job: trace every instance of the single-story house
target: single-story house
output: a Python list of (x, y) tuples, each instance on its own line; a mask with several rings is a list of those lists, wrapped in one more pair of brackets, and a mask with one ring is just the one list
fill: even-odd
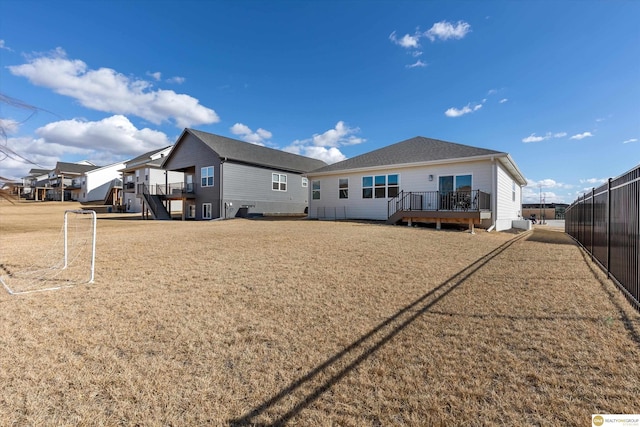
[(475, 224), (489, 229), (504, 230), (512, 227), (512, 221), (522, 218), (522, 187), (528, 183), (510, 155), (503, 152), (418, 136), (389, 146), (320, 168), (306, 174), (310, 182), (309, 218), (385, 220), (389, 223), (406, 223), (410, 225), (415, 222), (434, 223), (439, 228), (442, 223), (457, 223), (468, 224), (472, 231)]
[(304, 174), (327, 165), (322, 161), (193, 129), (185, 129), (164, 161), (162, 167), (168, 171), (176, 171), (184, 174), (184, 182), (168, 183), (165, 194), (157, 196), (159, 200), (181, 200), (183, 204), (183, 219), (209, 219), (256, 215), (285, 215), (304, 214), (308, 208), (308, 181)]

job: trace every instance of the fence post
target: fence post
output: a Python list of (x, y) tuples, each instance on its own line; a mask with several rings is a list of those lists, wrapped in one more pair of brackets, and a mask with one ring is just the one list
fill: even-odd
[(593, 254), (594, 250), (593, 244), (594, 236), (594, 230), (595, 224), (594, 220), (595, 216), (595, 189), (596, 188), (592, 187), (591, 204), (591, 235), (590, 239), (591, 243), (591, 251), (590, 249), (591, 254), (592, 262), (595, 258)]
[(609, 178), (607, 184), (607, 277), (610, 278), (611, 249), (611, 190), (611, 186), (612, 178)]

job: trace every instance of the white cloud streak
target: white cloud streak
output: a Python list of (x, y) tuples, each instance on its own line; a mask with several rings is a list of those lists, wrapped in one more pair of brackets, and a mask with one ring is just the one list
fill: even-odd
[(406, 65), (406, 68), (426, 67), (427, 65), (428, 64), (420, 60), (417, 60), (415, 63)]
[[(185, 94), (179, 94), (171, 90), (153, 89), (150, 82), (130, 78), (110, 68), (89, 69), (84, 61), (68, 59), (65, 50), (58, 48), (48, 54), (31, 57), (26, 64), (7, 67), (13, 75), (26, 77), (32, 84), (49, 88), (55, 92), (75, 99), (84, 107), (100, 111), (117, 114), (131, 114), (147, 120), (157, 125), (170, 120), (179, 128), (190, 127), (195, 125), (216, 123), (220, 120), (215, 111), (200, 104), (197, 99)], [(162, 77), (159, 71), (151, 74), (154, 79)]]
[(592, 137), (593, 135), (592, 133), (587, 131), (580, 134), (577, 134), (570, 137), (570, 139), (575, 140), (581, 140), (588, 137)]
[(636, 138), (630, 138), (632, 139), (628, 139), (622, 142), (623, 144), (634, 143), (632, 142), (636, 142), (639, 140)]
[(551, 139), (554, 138), (562, 138), (567, 136), (567, 132), (558, 132), (554, 133), (548, 132), (543, 136), (538, 136), (534, 133), (533, 133), (529, 136), (522, 139), (523, 144), (524, 143), (533, 143)]
[(467, 105), (459, 109), (454, 107), (447, 109), (444, 114), (448, 117), (459, 117), (466, 114), (472, 113), (482, 108), (482, 104), (476, 104), (472, 106), (471, 104), (467, 104)]

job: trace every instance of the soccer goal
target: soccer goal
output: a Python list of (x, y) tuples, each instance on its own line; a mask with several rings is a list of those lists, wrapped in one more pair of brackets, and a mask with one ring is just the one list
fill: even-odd
[(3, 240), (3, 258), (0, 264), (0, 281), (9, 294), (14, 295), (62, 289), (85, 283), (93, 283), (95, 276), (96, 232), (96, 212), (91, 210), (65, 210), (63, 226), (57, 236), (44, 233), (37, 238), (26, 238), (20, 235)]

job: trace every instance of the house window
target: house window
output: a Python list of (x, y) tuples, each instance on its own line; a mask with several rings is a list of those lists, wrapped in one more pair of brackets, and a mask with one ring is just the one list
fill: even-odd
[(303, 188), (307, 188), (308, 186), (308, 178), (304, 177), (302, 177), (302, 186)]
[(362, 198), (364, 199), (368, 199), (372, 198), (373, 192), (373, 177), (371, 176), (364, 176), (362, 179)]
[(286, 191), (287, 189), (287, 176), (284, 174), (273, 173), (272, 176), (272, 190), (277, 191)]
[(204, 187), (210, 187), (214, 185), (214, 167), (212, 166), (208, 166), (210, 167), (205, 167), (201, 168), (201, 186)]
[(342, 178), (344, 179), (339, 179), (339, 198), (342, 199), (348, 199), (348, 195), (349, 189), (348, 190), (349, 184), (349, 180), (346, 178)]
[(362, 198), (389, 198), (397, 196), (399, 192), (399, 174), (391, 174), (389, 175), (365, 176), (362, 179)]
[(202, 206), (202, 218), (205, 219), (211, 219), (212, 217), (212, 203), (203, 203)]
[(312, 199), (315, 200), (319, 200), (320, 198), (320, 182), (319, 180), (316, 180), (312, 181)]
[(392, 174), (387, 176), (387, 194), (389, 198), (396, 197), (399, 193), (399, 175), (397, 174)]
[(454, 191), (457, 192), (471, 192), (472, 186), (472, 175), (459, 175), (455, 176), (439, 176), (439, 190), (441, 194), (449, 193)]
[(515, 181), (512, 181), (512, 201), (515, 202), (516, 200), (516, 185)]

